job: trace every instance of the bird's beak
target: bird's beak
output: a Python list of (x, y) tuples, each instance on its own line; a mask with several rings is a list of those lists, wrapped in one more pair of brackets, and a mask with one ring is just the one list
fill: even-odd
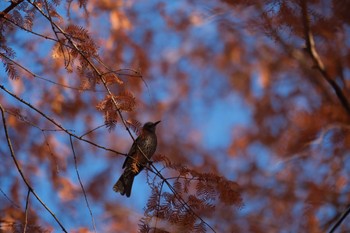
[(162, 121), (158, 121), (154, 123), (154, 127), (155, 126)]

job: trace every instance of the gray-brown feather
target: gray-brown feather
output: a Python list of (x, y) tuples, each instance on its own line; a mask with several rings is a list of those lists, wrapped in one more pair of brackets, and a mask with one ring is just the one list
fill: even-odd
[(116, 183), (113, 187), (113, 190), (129, 197), (131, 193), (132, 184), (135, 176), (141, 172), (156, 151), (157, 143), (157, 138), (155, 132), (155, 124), (148, 121), (144, 126), (141, 134), (134, 142), (132, 146), (129, 151), (128, 155), (124, 162), (122, 167), (125, 168), (124, 172)]

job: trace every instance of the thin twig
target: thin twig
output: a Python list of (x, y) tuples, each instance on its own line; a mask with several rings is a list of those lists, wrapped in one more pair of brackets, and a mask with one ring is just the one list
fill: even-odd
[(25, 218), (23, 230), (23, 233), (27, 233), (26, 232), (28, 220), (28, 213), (29, 201), (30, 193), (30, 189), (28, 189), (26, 200), (25, 211)]
[(4, 196), (14, 207), (19, 208), (21, 207), (18, 205), (6, 195), (6, 194), (0, 187), (0, 191)]
[(94, 232), (96, 233), (96, 227), (94, 218), (88, 201), (84, 186), (83, 186), (78, 169), (76, 154), (74, 148), (73, 142), (72, 140), (72, 136), (70, 136), (70, 140), (71, 148), (73, 153), (75, 169), (79, 183), (83, 192), (83, 193), (87, 207), (89, 211), (91, 218), (93, 226)]
[(101, 125), (96, 127), (81, 135), (80, 138), (82, 138), (87, 135), (100, 128), (106, 125), (107, 124), (103, 124)]
[(45, 130), (41, 130), (42, 133), (45, 141), (45, 143), (49, 151), (51, 158), (52, 158), (54, 163), (56, 167), (56, 174), (60, 173), (59, 172), (59, 167), (58, 162), (55, 156), (54, 155), (54, 154), (49, 143), (47, 136), (45, 132)]
[(41, 204), (50, 214), (55, 220), (59, 225), (64, 232), (68, 233), (68, 232), (64, 227), (60, 221), (56, 216), (40, 198), (36, 193), (32, 187), (29, 183), (24, 175), (16, 158), (8, 132), (7, 127), (5, 115), (4, 116), (5, 111), (2, 105), (0, 103), (0, 110), (1, 112), (4, 129), (6, 139), (8, 147), (10, 151), (11, 156), (20, 175), (22, 179), (25, 183), (29, 190)]

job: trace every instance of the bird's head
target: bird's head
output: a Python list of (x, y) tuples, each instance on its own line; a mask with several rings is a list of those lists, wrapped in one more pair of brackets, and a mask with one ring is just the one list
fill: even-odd
[(158, 121), (156, 122), (148, 122), (144, 124), (143, 129), (144, 130), (150, 132), (155, 132), (156, 128), (156, 125), (162, 121)]

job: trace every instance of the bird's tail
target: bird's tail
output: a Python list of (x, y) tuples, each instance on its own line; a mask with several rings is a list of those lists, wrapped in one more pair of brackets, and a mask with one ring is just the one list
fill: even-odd
[(130, 197), (131, 193), (131, 191), (135, 175), (130, 171), (125, 170), (113, 187), (113, 190), (116, 192), (120, 192), (122, 196), (126, 194), (127, 197)]

